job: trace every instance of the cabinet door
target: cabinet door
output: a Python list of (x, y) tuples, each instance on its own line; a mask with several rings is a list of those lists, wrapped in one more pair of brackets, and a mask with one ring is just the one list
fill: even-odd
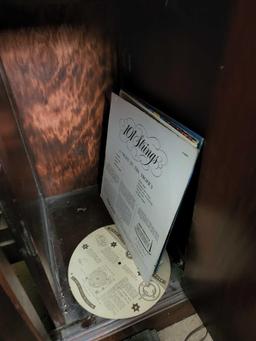
[(193, 303), (215, 340), (256, 340), (256, 295), (255, 291), (256, 277), (255, 267), (256, 249), (256, 156), (255, 148), (256, 142), (256, 110), (255, 81), (256, 71), (255, 14), (256, 6), (255, 2), (240, 0), (234, 11), (226, 49), (225, 63), (222, 69), (222, 75), (217, 87), (216, 96), (212, 109), (212, 119), (209, 126), (209, 130), (203, 155), (199, 188), (195, 207), (188, 260), (186, 265), (184, 286)]

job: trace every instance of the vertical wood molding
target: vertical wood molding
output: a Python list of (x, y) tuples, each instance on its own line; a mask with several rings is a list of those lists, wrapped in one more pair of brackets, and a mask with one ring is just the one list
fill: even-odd
[(255, 323), (256, 309), (256, 296), (255, 292), (256, 282), (255, 262), (256, 256), (256, 159), (255, 155), (256, 135), (256, 102), (255, 89), (256, 67), (256, 44), (255, 40), (256, 30), (255, 20), (256, 4), (253, 0), (238, 0), (233, 13), (226, 49), (225, 60), (216, 91), (216, 97), (213, 103), (211, 120), (204, 150), (199, 188), (194, 214), (190, 245), (189, 255), (186, 267), (186, 278), (184, 284), (193, 303), (216, 340), (238, 340), (248, 341), (256, 339), (256, 327)]
[(15, 308), (30, 330), (36, 339), (41, 341), (50, 340), (49, 336), (29, 298), (11, 266), (6, 259), (2, 251), (0, 249), (0, 285), (6, 294), (10, 299)]

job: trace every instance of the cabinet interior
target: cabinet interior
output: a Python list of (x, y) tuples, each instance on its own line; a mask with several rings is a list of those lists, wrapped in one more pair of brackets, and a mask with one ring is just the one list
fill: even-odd
[[(183, 201), (167, 246), (172, 263), (172, 277), (166, 293), (154, 308), (145, 314), (129, 320), (112, 321), (92, 316), (79, 306), (72, 297), (67, 280), (68, 262), (75, 247), (84, 237), (97, 228), (113, 222), (99, 197), (104, 156), (110, 96), (112, 90), (119, 91), (120, 87), (136, 94), (207, 138), (207, 131), (211, 99), (219, 68), (222, 64), (222, 54), (225, 41), (229, 6), (228, 2), (222, 3), (222, 14), (218, 10), (219, 3), (206, 5), (200, 0), (196, 7), (185, 0), (179, 4), (175, 1), (156, 2), (138, 1), (121, 2), (115, 1), (47, 1), (43, 3), (28, 1), (24, 3), (18, 0), (6, 2), (0, 15), (1, 96), (2, 118), (4, 123), (0, 129), (0, 148), (5, 178), (9, 188), (4, 199), (7, 214), (14, 233), (26, 244), (34, 249), (54, 293), (62, 321), (53, 314), (58, 331), (64, 337), (69, 338), (78, 335), (91, 339), (117, 333), (136, 323), (147, 321), (177, 305), (185, 302), (186, 298), (180, 283), (183, 271), (200, 167), (199, 160)], [(14, 207), (18, 213), (16, 218), (12, 214)], [(48, 297), (46, 290), (42, 295)]]

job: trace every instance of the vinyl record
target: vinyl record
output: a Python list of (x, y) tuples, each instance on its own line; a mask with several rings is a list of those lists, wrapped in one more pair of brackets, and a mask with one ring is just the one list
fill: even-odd
[(71, 290), (74, 297), (79, 304), (88, 311), (98, 316), (110, 319), (120, 319), (133, 317), (143, 313), (155, 305), (164, 293), (168, 285), (171, 271), (170, 263), (166, 250), (163, 256), (157, 271), (148, 284), (144, 282), (136, 266), (119, 233), (114, 224), (97, 229), (80, 242), (74, 251), (69, 263), (68, 274), (68, 279)]

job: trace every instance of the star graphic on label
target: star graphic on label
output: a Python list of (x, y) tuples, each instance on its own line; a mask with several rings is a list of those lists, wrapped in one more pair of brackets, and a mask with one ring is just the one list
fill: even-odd
[(89, 245), (88, 247), (88, 244), (83, 244), (82, 247), (84, 249), (88, 249)]
[(132, 305), (131, 309), (135, 310), (134, 311), (134, 312), (139, 311), (140, 307), (138, 304), (139, 303), (136, 303)]
[(117, 243), (116, 242), (112, 242), (111, 245), (111, 247), (116, 247), (117, 245)]

